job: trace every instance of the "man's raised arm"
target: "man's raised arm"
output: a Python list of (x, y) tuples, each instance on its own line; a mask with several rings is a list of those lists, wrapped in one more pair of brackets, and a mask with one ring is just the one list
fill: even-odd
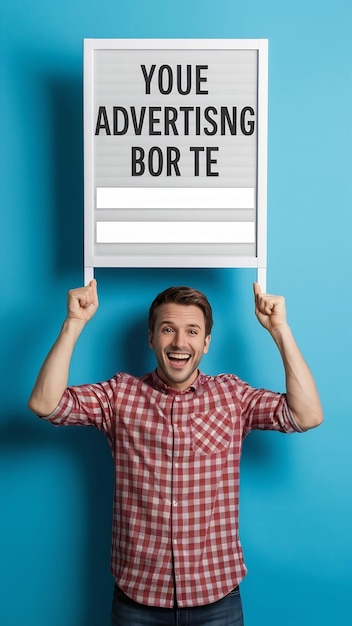
[(255, 282), (254, 286), (255, 308), (256, 315), (262, 326), (268, 330), (277, 345), (281, 355), (286, 375), (286, 395), (288, 405), (299, 427), (304, 431), (319, 425), (323, 419), (323, 413), (319, 397), (313, 377), (296, 343), (286, 319), (285, 301), (283, 297), (262, 293), (259, 285)]
[(55, 343), (46, 358), (40, 370), (28, 403), (28, 407), (39, 416), (49, 415), (57, 406), (67, 386), (70, 362), (75, 344), (86, 323), (93, 317), (98, 307), (97, 285), (94, 278), (88, 286), (75, 289), (69, 291), (67, 301), (67, 315), (59, 335)]

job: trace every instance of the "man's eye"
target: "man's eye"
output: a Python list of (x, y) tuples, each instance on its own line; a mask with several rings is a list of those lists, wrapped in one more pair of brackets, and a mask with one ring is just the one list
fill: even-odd
[(197, 331), (193, 329), (192, 329), (188, 332), (192, 335), (197, 335)]
[(168, 327), (164, 327), (166, 328), (162, 329), (162, 332), (165, 333), (170, 333), (174, 332), (172, 330), (172, 328)]

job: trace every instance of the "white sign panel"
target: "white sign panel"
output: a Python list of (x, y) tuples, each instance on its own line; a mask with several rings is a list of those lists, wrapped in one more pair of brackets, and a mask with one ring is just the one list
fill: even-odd
[(89, 39), (84, 41), (84, 128), (85, 150), (85, 272), (87, 281), (93, 274), (94, 267), (257, 267), (261, 285), (265, 286), (266, 260), (267, 98), (267, 40), (152, 40)]

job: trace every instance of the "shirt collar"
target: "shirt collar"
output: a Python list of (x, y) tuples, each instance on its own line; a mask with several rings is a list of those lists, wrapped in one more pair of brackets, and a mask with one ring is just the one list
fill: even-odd
[(178, 395), (184, 395), (191, 392), (195, 392), (203, 385), (205, 377), (203, 373), (199, 371), (197, 377), (190, 387), (186, 389), (181, 391), (170, 386), (160, 379), (155, 369), (151, 374), (151, 380), (153, 388), (166, 394), (175, 396)]

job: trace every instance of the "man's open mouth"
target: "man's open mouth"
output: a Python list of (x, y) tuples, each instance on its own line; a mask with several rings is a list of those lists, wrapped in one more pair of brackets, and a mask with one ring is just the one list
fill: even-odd
[(169, 360), (174, 363), (184, 363), (188, 361), (191, 357), (192, 356), (188, 353), (173, 353), (173, 352), (167, 354)]

